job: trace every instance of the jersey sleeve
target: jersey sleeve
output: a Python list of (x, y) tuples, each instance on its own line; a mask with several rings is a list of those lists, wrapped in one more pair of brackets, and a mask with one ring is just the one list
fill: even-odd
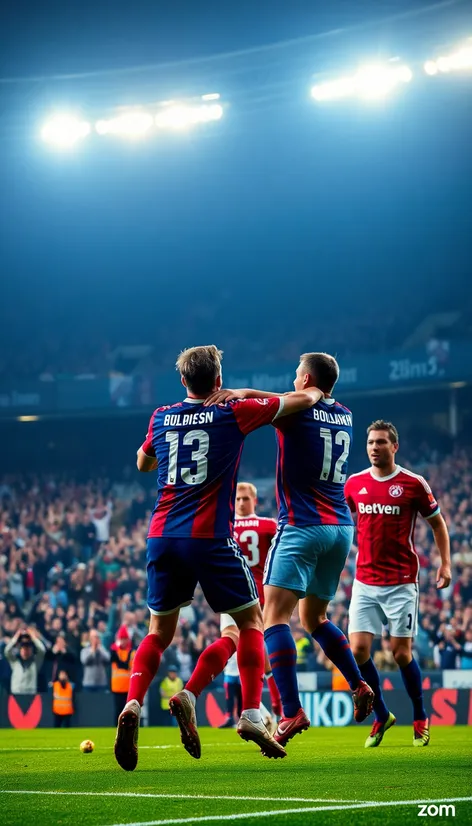
[(148, 429), (145, 440), (141, 446), (142, 451), (149, 457), (154, 458), (156, 457), (155, 451), (152, 442), (153, 431), (153, 427), (156, 411), (154, 411), (152, 415), (150, 420)]
[(242, 433), (246, 435), (264, 425), (270, 424), (279, 416), (283, 409), (283, 397), (272, 397), (274, 398), (254, 399), (243, 399), (230, 402), (236, 421)]
[(428, 519), (440, 513), (440, 509), (438, 503), (427, 482), (423, 477), (418, 477), (417, 484), (417, 491), (416, 495), (418, 512), (420, 513), (423, 518)]
[(352, 483), (350, 477), (345, 484), (344, 492), (347, 503), (350, 510), (353, 514), (356, 510), (356, 504), (353, 498), (352, 493)]

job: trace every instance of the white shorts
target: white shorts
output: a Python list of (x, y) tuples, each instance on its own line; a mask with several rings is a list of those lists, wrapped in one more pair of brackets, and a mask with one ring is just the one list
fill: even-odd
[(220, 616), (220, 631), (224, 630), (230, 626), (236, 626), (236, 622), (230, 614), (222, 613)]
[(418, 603), (418, 586), (415, 582), (393, 586), (379, 586), (367, 585), (355, 579), (353, 583), (352, 595), (349, 610), (349, 634), (359, 632), (367, 632), (377, 636), (382, 634), (383, 626), (387, 626), (391, 636), (404, 638), (416, 636), (417, 627)]

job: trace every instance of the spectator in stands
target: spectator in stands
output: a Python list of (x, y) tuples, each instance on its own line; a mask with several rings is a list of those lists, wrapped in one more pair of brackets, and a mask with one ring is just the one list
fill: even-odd
[(82, 515), (79, 523), (76, 527), (74, 533), (74, 538), (76, 545), (76, 549), (77, 557), (84, 562), (88, 562), (93, 555), (96, 543), (97, 534), (95, 525), (92, 521), (88, 512), (86, 510)]
[(100, 635), (98, 630), (92, 629), (89, 634), (89, 644), (82, 649), (80, 657), (84, 670), (82, 684), (84, 690), (90, 692), (104, 691), (108, 688), (107, 667), (110, 661), (110, 654), (101, 643)]
[(467, 627), (464, 636), (464, 642), (463, 642), (460, 654), (460, 665), (461, 669), (472, 669), (472, 624)]
[(387, 672), (398, 670), (398, 667), (392, 654), (390, 640), (387, 636), (383, 636), (381, 640), (381, 649), (375, 652), (373, 659), (375, 665), (379, 671), (389, 671)]
[(459, 655), (462, 651), (460, 643), (456, 640), (453, 627), (450, 624), (440, 629), (442, 636), (434, 648), (434, 662), (437, 668), (448, 670), (456, 669), (460, 664)]
[(472, 567), (465, 567), (454, 587), (454, 596), (460, 597), (463, 605), (467, 605), (470, 602), (472, 602)]
[(72, 682), (77, 683), (76, 671), (78, 663), (76, 654), (68, 647), (65, 635), (62, 630), (58, 635), (54, 644), (47, 652), (46, 659), (51, 663), (51, 675), (50, 680), (53, 684), (59, 678), (60, 671), (66, 671)]
[(12, 694), (22, 694), (35, 695), (38, 690), (38, 675), (44, 659), (46, 649), (39, 636), (38, 632), (32, 627), (27, 628), (23, 627), (15, 633), (11, 641), (6, 645), (4, 653), (11, 667), (11, 680), (10, 689)]
[(110, 537), (110, 523), (113, 509), (111, 501), (105, 502), (101, 497), (95, 507), (90, 510), (90, 518), (95, 528), (96, 534), (96, 541), (99, 543), (105, 543), (109, 541)]

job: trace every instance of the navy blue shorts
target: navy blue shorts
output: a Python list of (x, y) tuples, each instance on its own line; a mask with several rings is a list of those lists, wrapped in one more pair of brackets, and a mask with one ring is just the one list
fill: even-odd
[(230, 539), (176, 538), (162, 537), (147, 539), (148, 606), (153, 615), (164, 615), (172, 613), (179, 608), (191, 604), (196, 586), (200, 584), (209, 605), (215, 613), (233, 613), (258, 603), (258, 592), (249, 567), (236, 542)]

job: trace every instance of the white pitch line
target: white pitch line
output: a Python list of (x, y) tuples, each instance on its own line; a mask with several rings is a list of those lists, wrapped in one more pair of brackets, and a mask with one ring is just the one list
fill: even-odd
[(5, 794), (44, 795), (82, 796), (113, 797), (172, 799), (226, 800), (245, 801), (280, 802), (301, 802), (312, 803), (316, 802), (333, 803), (343, 802), (350, 803), (357, 801), (338, 799), (316, 798), (288, 797), (267, 797), (251, 796), (229, 795), (206, 795), (184, 794), (147, 793), (129, 792), (102, 792), (86, 791), (18, 790), (1, 790)]
[(234, 814), (160, 820), (119, 824), (113, 826), (173, 826), (177, 824), (192, 824), (200, 822), (221, 821), (262, 817), (320, 812), (340, 810), (353, 810), (367, 808), (430, 804), (472, 801), (472, 797), (461, 797), (444, 799), (424, 800), (392, 801), (375, 801), (344, 805), (335, 805), (276, 810)]
[[(49, 751), (77, 751), (79, 747), (0, 747), (0, 752), (32, 752), (36, 751), (40, 752)], [(181, 744), (155, 745), (147, 745), (139, 746), (139, 750), (179, 749), (183, 748)], [(204, 749), (212, 747), (243, 746), (245, 744), (238, 741), (230, 741), (232, 742), (216, 743), (211, 743), (203, 744)], [(97, 748), (100, 751), (111, 750), (115, 747), (112, 746), (101, 746)]]

